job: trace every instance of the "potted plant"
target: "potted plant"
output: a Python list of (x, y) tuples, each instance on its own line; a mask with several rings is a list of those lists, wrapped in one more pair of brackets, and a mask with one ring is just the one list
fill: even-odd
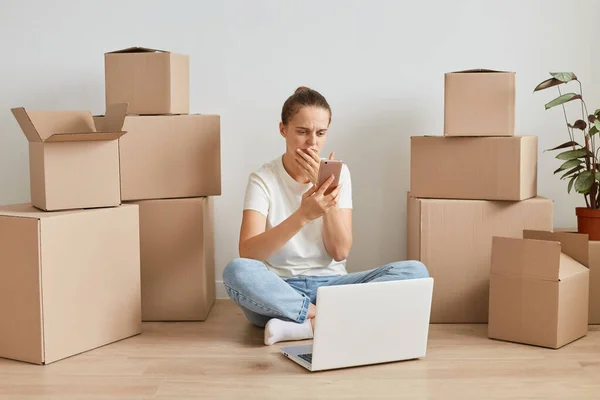
[[(546, 110), (558, 106), (562, 107), (569, 138), (567, 142), (545, 151), (552, 151), (561, 150), (555, 157), (563, 162), (553, 174), (561, 174), (560, 180), (568, 180), (567, 190), (569, 194), (572, 190), (583, 195), (586, 203), (586, 207), (576, 207), (578, 233), (588, 233), (590, 240), (600, 240), (600, 163), (595, 142), (600, 130), (600, 108), (590, 114), (582, 94), (582, 86), (576, 75), (571, 72), (558, 72), (549, 74), (552, 76), (535, 87), (534, 92), (557, 87), (559, 96), (544, 105)], [(568, 118), (565, 103), (577, 100), (581, 105), (581, 118), (571, 122)], [(565, 86), (571, 82), (577, 82), (579, 91), (570, 91), (564, 94), (560, 91), (561, 86)]]

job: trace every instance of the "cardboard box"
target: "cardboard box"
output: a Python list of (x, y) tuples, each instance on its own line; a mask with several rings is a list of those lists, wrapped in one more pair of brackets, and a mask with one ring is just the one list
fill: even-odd
[(410, 190), (413, 196), (421, 198), (437, 198), (520, 201), (537, 196), (537, 160), (538, 136), (526, 135), (525, 136), (486, 138), (454, 138), (439, 136), (416, 136), (411, 138)]
[(588, 242), (587, 235), (525, 230), (522, 238), (493, 237), (490, 288), (490, 306), (488, 332), (489, 338), (528, 344), (557, 349), (586, 335), (588, 331), (589, 271), (587, 267), (588, 259)]
[[(600, 241), (589, 241), (589, 262), (588, 266), (589, 270), (589, 304), (588, 325), (600, 325)], [(577, 234), (577, 228), (555, 228), (554, 232), (568, 232)]]
[(417, 199), (409, 193), (407, 201), (407, 258), (423, 261), (436, 283), (436, 288), (433, 293), (431, 323), (487, 323), (488, 317), (490, 262), (493, 235), (521, 238), (523, 229), (551, 230), (553, 221), (553, 201), (538, 197), (519, 202), (435, 199)]
[[(216, 115), (206, 115), (195, 114), (176, 116), (126, 116), (124, 124), (127, 133), (119, 142), (121, 181), (121, 197), (122, 201), (173, 198), (213, 196), (221, 195), (220, 117)], [(102, 117), (97, 115), (96, 120), (101, 121)]]
[(120, 193), (118, 140), (124, 133), (122, 127), (127, 108), (127, 104), (114, 104), (107, 108), (106, 117), (101, 124), (96, 126), (92, 115), (89, 111), (28, 111), (23, 108), (13, 108), (12, 112), (29, 142), (30, 190), (32, 204), (39, 209), (50, 211), (72, 209), (117, 206), (121, 204)]
[(512, 72), (498, 71), (482, 69), (469, 70), (446, 73), (444, 77), (445, 88), (444, 93), (444, 136), (513, 136), (515, 129), (515, 102), (516, 98), (515, 81), (516, 74)]
[(209, 197), (202, 198), (151, 200), (136, 202), (140, 208), (142, 303), (142, 320), (147, 321), (201, 321), (207, 318), (216, 297), (215, 279), (213, 199)]
[(107, 104), (124, 102), (129, 104), (129, 114), (189, 114), (189, 56), (165, 51), (139, 47), (132, 47), (125, 49), (105, 53), (105, 95)]
[(138, 206), (133, 205), (87, 210), (44, 212), (27, 203), (0, 207), (0, 338), (0, 357), (38, 364), (47, 364), (141, 333), (141, 322), (139, 232)]

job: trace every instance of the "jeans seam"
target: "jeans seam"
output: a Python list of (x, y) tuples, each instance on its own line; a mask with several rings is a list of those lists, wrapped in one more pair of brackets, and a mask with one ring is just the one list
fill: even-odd
[[(278, 311), (269, 308), (253, 300), (247, 296), (228, 285), (225, 282), (224, 285), (225, 287), (243, 298), (250, 303), (263, 309), (267, 311), (278, 315), (284, 318), (288, 317)], [(308, 305), (306, 303), (308, 302), (308, 298), (304, 295), (304, 301), (303, 306), (300, 312), (300, 316), (296, 319), (297, 323), (302, 316), (307, 314)]]
[(310, 300), (309, 297), (303, 294), (304, 298), (304, 301), (298, 316), (296, 319), (296, 322), (301, 323), (302, 323), (306, 320), (308, 312)]

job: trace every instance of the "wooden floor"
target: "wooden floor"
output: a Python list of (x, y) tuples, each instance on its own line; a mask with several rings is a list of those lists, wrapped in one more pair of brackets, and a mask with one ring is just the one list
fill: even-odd
[(45, 366), (40, 366), (0, 359), (0, 399), (250, 399), (454, 399), (600, 399), (600, 326), (590, 327), (590, 335), (559, 350), (553, 350), (490, 340), (486, 337), (486, 325), (431, 325), (428, 356), (419, 360), (311, 373), (280, 355), (277, 349), (281, 344), (269, 347), (262, 344), (262, 330), (251, 326), (230, 300), (218, 300), (207, 322), (200, 323), (145, 323), (141, 335)]

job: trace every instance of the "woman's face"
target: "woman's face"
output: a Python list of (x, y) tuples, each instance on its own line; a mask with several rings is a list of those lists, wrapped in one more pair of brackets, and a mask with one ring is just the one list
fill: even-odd
[(296, 154), (296, 149), (306, 150), (311, 148), (319, 153), (325, 143), (327, 130), (329, 125), (329, 111), (321, 107), (305, 106), (300, 108), (296, 114), (288, 121), (287, 125), (280, 124), (280, 131), (286, 142), (286, 151), (291, 155)]

